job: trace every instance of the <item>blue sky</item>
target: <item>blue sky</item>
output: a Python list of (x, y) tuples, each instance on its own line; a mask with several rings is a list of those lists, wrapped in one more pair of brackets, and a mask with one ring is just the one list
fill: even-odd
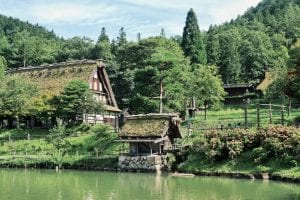
[(37, 23), (44, 26), (49, 30), (53, 30), (58, 35), (67, 38), (75, 36), (86, 36), (96, 40), (100, 33), (101, 27), (105, 27), (110, 38), (115, 38), (118, 34), (118, 30), (123, 26), (129, 39), (135, 40), (138, 32), (141, 33), (142, 38), (149, 36), (159, 35), (161, 28), (164, 28), (167, 36), (181, 35), (184, 26), (186, 14), (189, 8), (193, 8), (197, 15), (201, 30), (207, 30), (210, 24), (220, 24), (231, 19), (236, 18), (238, 14), (243, 14), (246, 10), (252, 6), (256, 6), (261, 0), (0, 0), (0, 13), (9, 16), (15, 17), (35, 24)]

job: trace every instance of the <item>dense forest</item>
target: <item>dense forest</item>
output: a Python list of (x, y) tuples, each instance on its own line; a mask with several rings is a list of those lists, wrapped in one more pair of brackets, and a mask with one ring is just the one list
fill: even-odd
[[(194, 9), (189, 10), (182, 36), (166, 38), (163, 28), (159, 36), (144, 38), (138, 33), (136, 41), (128, 41), (124, 27), (119, 30), (119, 36), (111, 41), (104, 28), (102, 28), (97, 41), (84, 37), (74, 37), (69, 39), (59, 38), (52, 32), (38, 25), (34, 25), (13, 18), (0, 15), (0, 65), (8, 69), (46, 63), (60, 62), (75, 59), (105, 59), (108, 70), (118, 103), (121, 108), (129, 107), (137, 112), (152, 112), (159, 109), (159, 97), (162, 93), (162, 84), (163, 91), (164, 110), (181, 110), (186, 102), (186, 97), (198, 97), (199, 104), (212, 104), (222, 99), (224, 93), (220, 88), (221, 84), (219, 76), (225, 84), (244, 83), (258, 84), (263, 78), (266, 71), (272, 72), (274, 76), (279, 78), (293, 67), (299, 67), (300, 9), (300, 0), (264, 0), (255, 7), (251, 8), (243, 15), (221, 25), (210, 27), (208, 31), (201, 32)], [(279, 81), (273, 87), (277, 88), (282, 86)], [(278, 96), (275, 91), (269, 94)], [(294, 90), (290, 93), (295, 94)]]

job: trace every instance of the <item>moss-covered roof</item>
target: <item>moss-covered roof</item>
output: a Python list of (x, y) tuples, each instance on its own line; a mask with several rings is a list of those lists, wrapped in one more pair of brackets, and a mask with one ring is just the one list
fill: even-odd
[(8, 71), (8, 74), (13, 75), (15, 74), (24, 77), (28, 78), (40, 86), (42, 95), (54, 96), (59, 94), (68, 83), (72, 80), (80, 80), (88, 82), (91, 77), (97, 69), (102, 80), (106, 87), (107, 92), (109, 101), (107, 106), (103, 106), (111, 111), (118, 112), (120, 111), (117, 105), (105, 68), (104, 63), (100, 60), (78, 60), (74, 61), (58, 63), (53, 64), (22, 68), (15, 69)]
[(181, 134), (180, 134), (178, 118), (177, 119), (174, 115), (168, 114), (150, 114), (146, 115), (136, 115), (130, 116), (126, 118), (126, 121), (119, 134), (119, 137), (163, 137), (166, 135), (172, 135), (172, 137), (181, 138)]
[(265, 76), (264, 80), (256, 87), (256, 90), (260, 90), (263, 91), (267, 90), (269, 86), (273, 83), (273, 79), (271, 73), (267, 72), (266, 71)]

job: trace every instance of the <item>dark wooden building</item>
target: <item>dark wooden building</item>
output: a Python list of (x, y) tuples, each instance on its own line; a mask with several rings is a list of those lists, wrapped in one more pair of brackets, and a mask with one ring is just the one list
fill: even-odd
[(226, 84), (222, 86), (227, 93), (227, 95), (225, 98), (225, 104), (239, 104), (244, 102), (244, 100), (250, 98), (250, 99), (258, 97), (255, 91), (255, 88), (253, 84)]

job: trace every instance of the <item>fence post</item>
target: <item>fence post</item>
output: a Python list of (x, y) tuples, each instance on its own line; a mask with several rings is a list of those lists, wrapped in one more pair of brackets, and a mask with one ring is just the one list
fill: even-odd
[(288, 117), (290, 117), (291, 107), (291, 99), (292, 98), (288, 97)]
[(257, 104), (257, 128), (260, 128), (260, 106), (261, 105)]
[(284, 105), (282, 105), (281, 108), (281, 123), (284, 127)]
[(245, 129), (249, 128), (248, 127), (248, 98), (245, 102), (244, 118), (245, 120)]
[(270, 101), (269, 108), (269, 123), (272, 124), (272, 105)]
[(207, 104), (205, 100), (204, 105), (204, 119), (207, 120)]

